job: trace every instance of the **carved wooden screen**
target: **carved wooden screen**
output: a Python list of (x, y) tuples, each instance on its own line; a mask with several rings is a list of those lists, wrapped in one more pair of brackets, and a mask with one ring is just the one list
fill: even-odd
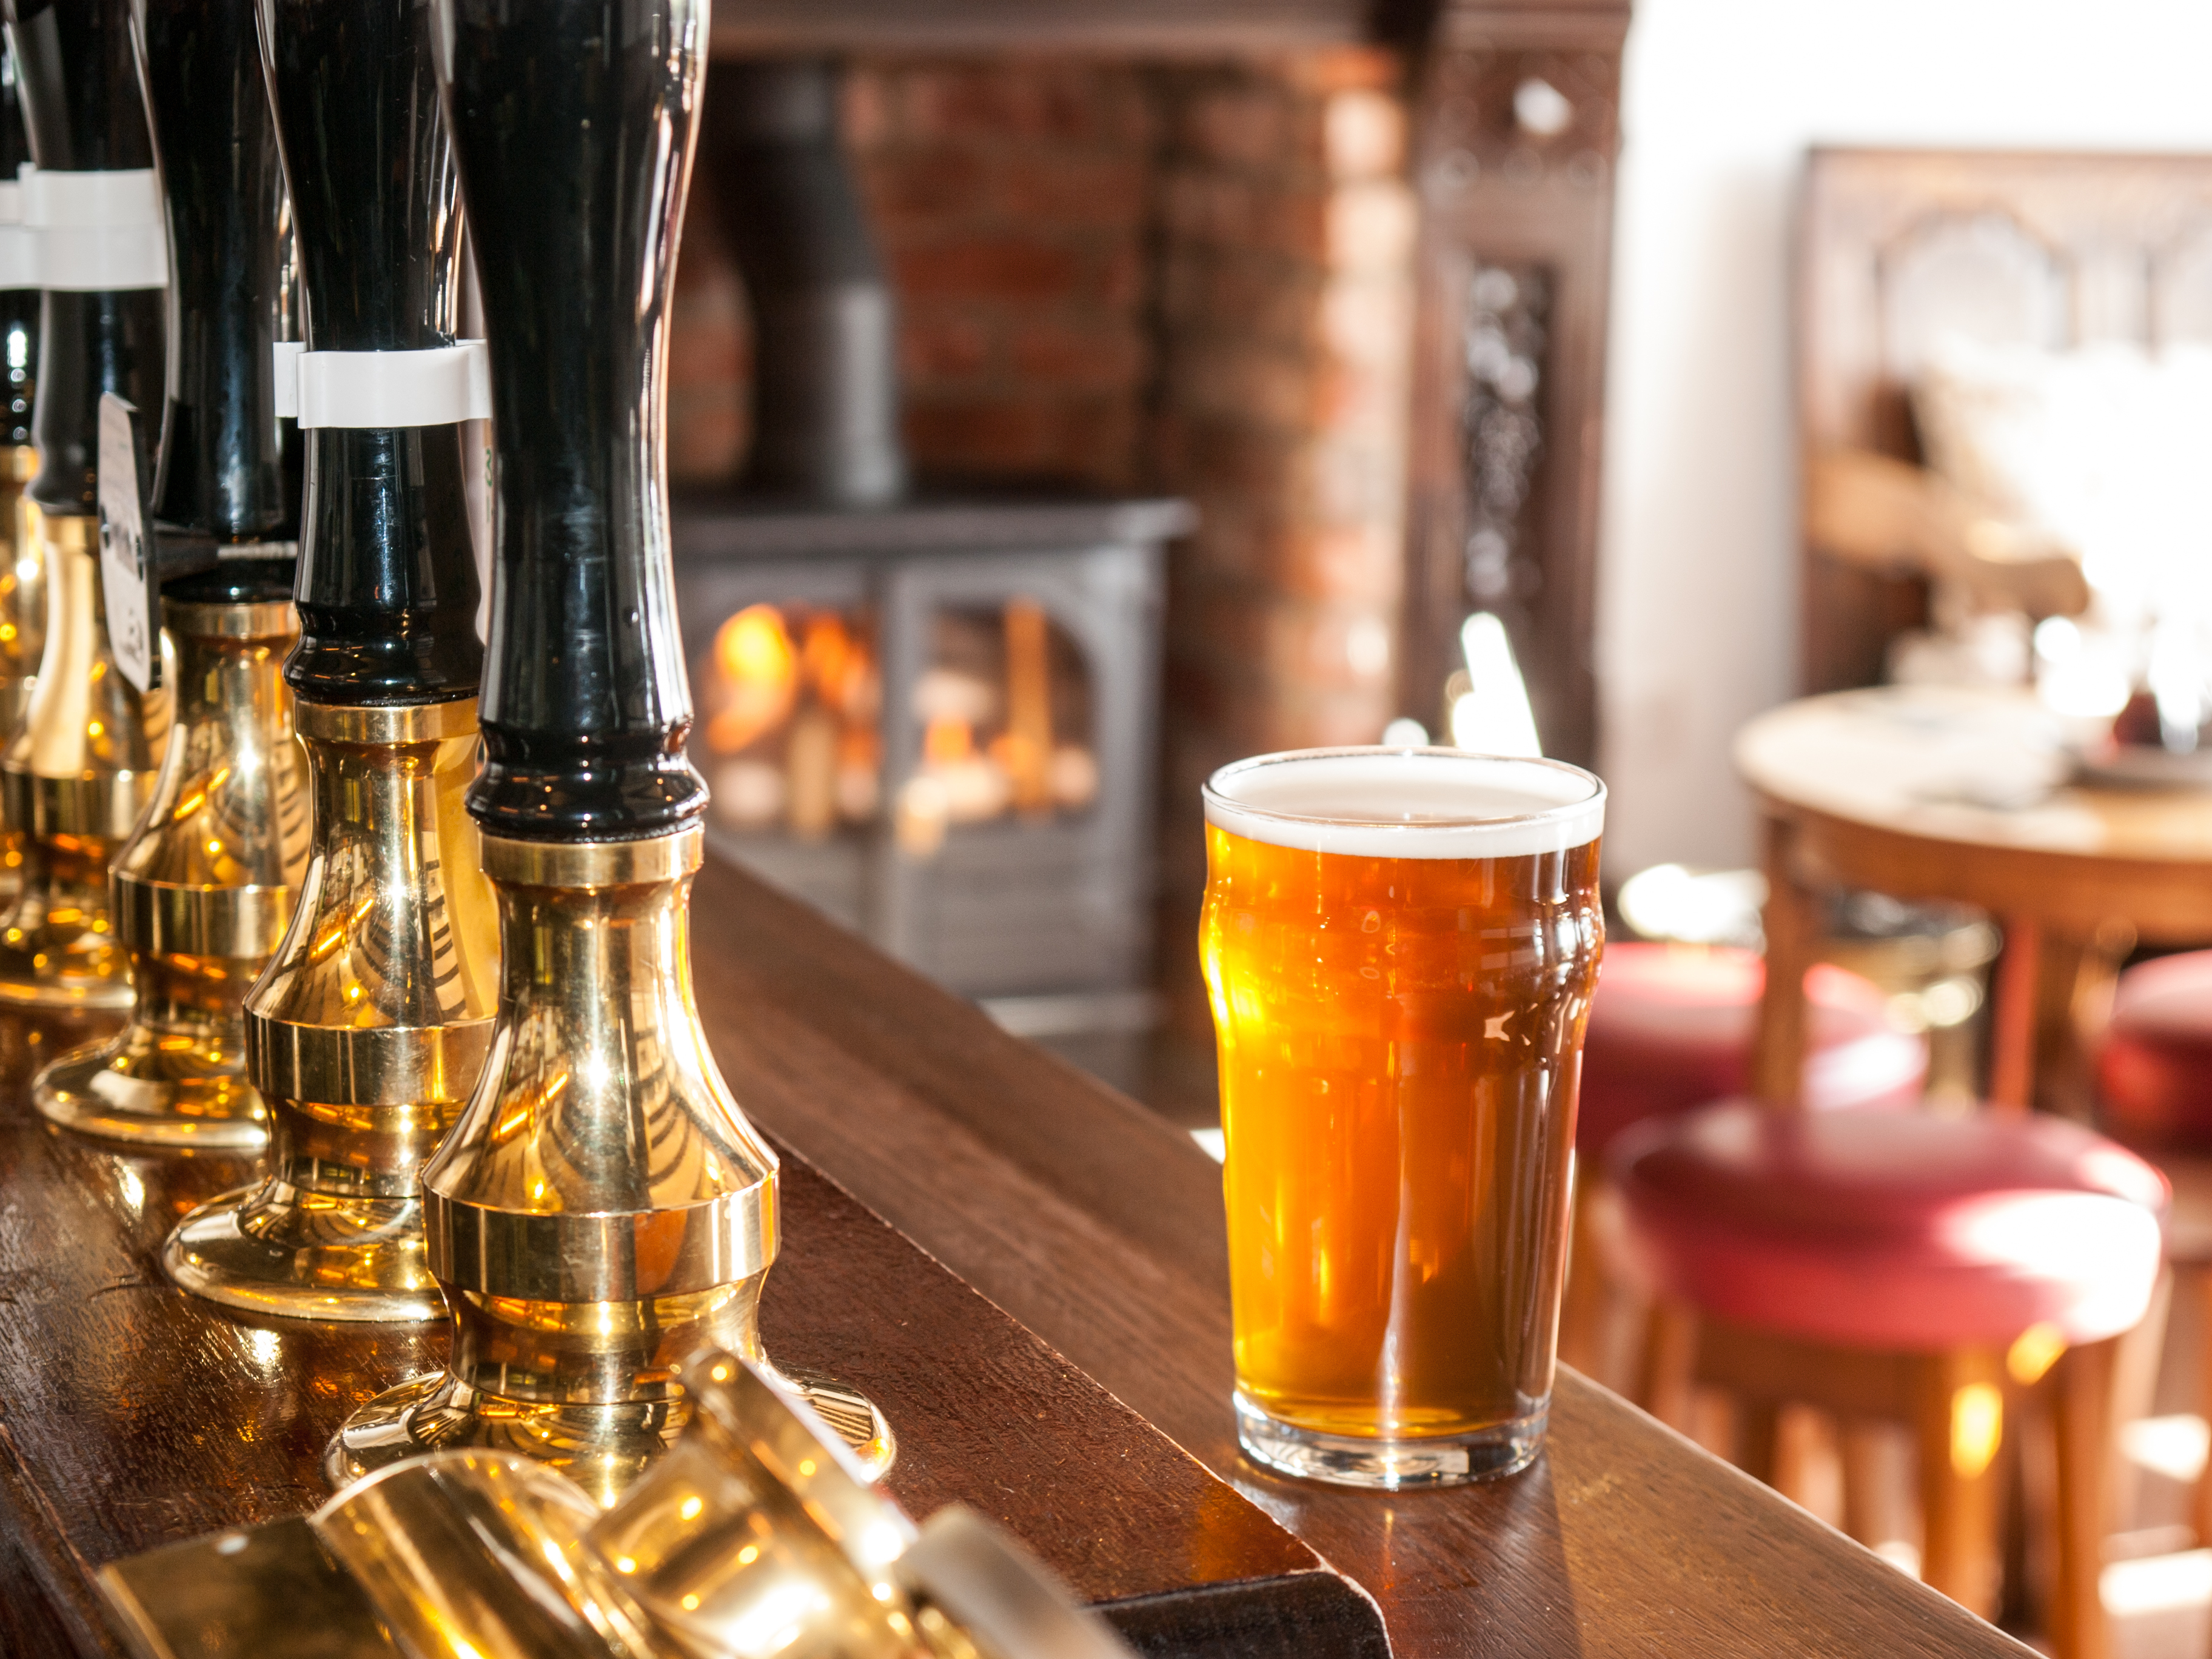
[[(2105, 341), (2212, 343), (2212, 156), (2091, 155), (1817, 149), (1809, 157), (1801, 207), (1796, 357), (1801, 445), (1805, 456), (1844, 446), (1918, 459), (1908, 395), (1933, 343), (1948, 332), (1989, 343), (2066, 347)], [(1802, 578), (1803, 684), (1815, 692), (1879, 681), (1888, 639), (1925, 618), (1924, 584), (1848, 567), (1807, 544)]]
[(1440, 10), (1421, 79), (1414, 159), (1422, 216), (1401, 700), (1407, 711), (1435, 727), (1443, 686), (1458, 661), (1457, 626), (1470, 610), (1492, 610), (1505, 621), (1526, 676), (1546, 752), (1588, 764), (1595, 750), (1595, 689), (1591, 655), (1598, 471), (1620, 51), (1630, 14), (1622, 0), (1574, 0), (1541, 9), (1458, 2)]

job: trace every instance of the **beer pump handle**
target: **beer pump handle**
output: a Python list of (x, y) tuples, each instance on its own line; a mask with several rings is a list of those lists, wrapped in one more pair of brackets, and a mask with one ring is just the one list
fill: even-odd
[[(27, 494), (49, 514), (88, 516), (95, 512), (100, 398), (113, 392), (144, 411), (158, 407), (164, 365), (163, 266), (150, 136), (131, 52), (128, 0), (4, 0), (5, 29), (17, 70), (34, 172), (24, 209), (30, 222), (46, 198), (70, 195), (95, 198), (104, 223), (87, 228), (96, 234), (49, 240), (44, 253), (40, 383), (32, 424), (42, 464)], [(38, 180), (40, 173), (100, 173), (101, 180)], [(63, 250), (71, 256), (66, 270), (52, 268)]]
[[(137, 0), (133, 35), (163, 189), (172, 277), (166, 316), (172, 353), (152, 504), (166, 572), (196, 571), (194, 594), (207, 599), (289, 599), (299, 503), (288, 489), (275, 412), (272, 352), (282, 276), (283, 185), (249, 0)], [(214, 592), (208, 586), (222, 546), (261, 556), (226, 562)]]
[(684, 752), (691, 712), (673, 599), (665, 464), (663, 397), (670, 287), (694, 140), (708, 21), (705, 0), (554, 0), (524, 7), (502, 0), (436, 0), (441, 80), (477, 259), (490, 358), (495, 471), (492, 653), (482, 708), (487, 765), (471, 791), (470, 809), (488, 834), (529, 841), (590, 842), (665, 836), (693, 823), (706, 806), (706, 786)]
[[(419, 362), (456, 347), (461, 234), (452, 157), (431, 64), (428, 9), (420, 0), (257, 0), (264, 61), (293, 209), (308, 354), (386, 354)], [(303, 632), (286, 678), (299, 696), (323, 703), (386, 706), (450, 701), (476, 695), (483, 659), (475, 625), (480, 591), (467, 514), (461, 429), (451, 408), (429, 407), (418, 424), (303, 424), (313, 459), (295, 594)], [(316, 420), (396, 419), (337, 410)], [(298, 386), (301, 359), (285, 363)]]
[[(0, 229), (5, 245), (0, 258), (12, 285), (0, 290), (0, 447), (26, 446), (32, 442), (31, 416), (38, 374), (40, 296), (31, 266), (29, 234), (21, 227), (20, 171), (31, 159), (13, 54), (0, 51), (0, 191), (14, 191), (15, 206), (9, 222)], [(0, 526), (0, 540), (5, 539), (6, 526)]]

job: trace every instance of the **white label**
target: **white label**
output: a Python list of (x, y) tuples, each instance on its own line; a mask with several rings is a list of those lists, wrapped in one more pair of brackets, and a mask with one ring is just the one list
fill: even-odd
[(101, 522), (100, 561), (103, 595), (111, 647), (121, 672), (143, 694), (158, 684), (159, 654), (156, 647), (139, 444), (133, 405), (113, 393), (103, 394), (100, 405), (97, 495)]

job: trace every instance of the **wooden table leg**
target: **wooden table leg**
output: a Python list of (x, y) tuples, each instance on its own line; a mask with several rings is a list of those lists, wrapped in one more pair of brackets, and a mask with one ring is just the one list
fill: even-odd
[(2023, 1112), (2032, 1107), (2042, 936), (2040, 925), (2032, 918), (2015, 915), (2003, 920), (2004, 944), (1996, 970), (1992, 1023), (1989, 1099), (1993, 1106), (2009, 1112)]
[(2124, 921), (2109, 920), (2086, 937), (2071, 937), (2047, 929), (2043, 940), (2034, 1067), (2035, 1106), (2085, 1122), (2094, 1122), (2098, 1110), (2094, 1057), (2109, 1027), (2118, 975), (2137, 940), (2136, 930)]
[(1819, 896), (1802, 884), (1794, 867), (1795, 824), (1784, 817), (1771, 815), (1763, 821), (1764, 865), (1768, 890), (1763, 916), (1766, 969), (1751, 1067), (1753, 1091), (1762, 1103), (1777, 1109), (1794, 1108), (1801, 1091), (1806, 1042), (1807, 1013), (1803, 989), (1803, 976), (1816, 957), (1821, 931)]

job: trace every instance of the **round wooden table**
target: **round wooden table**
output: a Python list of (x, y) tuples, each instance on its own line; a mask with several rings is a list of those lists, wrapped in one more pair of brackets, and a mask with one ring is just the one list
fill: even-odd
[(1784, 705), (1748, 722), (1735, 740), (1735, 762), (1757, 797), (1764, 822), (1768, 973), (1753, 1075), (1761, 1097), (1779, 1103), (1795, 1100), (1802, 1064), (1805, 1013), (1800, 986), (1821, 939), (1820, 895), (1839, 888), (1870, 890), (1905, 899), (1957, 901), (1989, 910), (2005, 931), (1994, 994), (1990, 1100), (2022, 1109), (2033, 1101), (2039, 1024), (2060, 1041), (2084, 982), (2106, 979), (2133, 941), (2212, 945), (2212, 791), (2085, 787), (2076, 784), (2059, 723), (2027, 693), (1897, 686), (1827, 695)]

